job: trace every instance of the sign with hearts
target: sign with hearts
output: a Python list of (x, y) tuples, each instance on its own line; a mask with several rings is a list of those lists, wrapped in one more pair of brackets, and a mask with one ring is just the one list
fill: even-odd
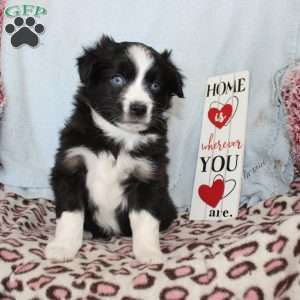
[(225, 219), (237, 216), (239, 204), (240, 196), (244, 152), (248, 97), (249, 81), (249, 75), (248, 71), (243, 71), (209, 78), (206, 87), (206, 95), (203, 113), (202, 127), (194, 185), (192, 202), (190, 214), (190, 219), (195, 220), (212, 220)]
[(199, 197), (208, 205), (214, 208), (218, 205), (219, 202), (222, 198), (224, 194), (225, 184), (224, 185), (224, 180), (220, 179), (216, 179), (211, 186), (204, 184), (200, 185), (198, 191)]
[(221, 109), (219, 109), (215, 107), (211, 107), (208, 112), (208, 117), (211, 122), (218, 128), (220, 129), (225, 125), (232, 115), (232, 105), (230, 104), (224, 104)]

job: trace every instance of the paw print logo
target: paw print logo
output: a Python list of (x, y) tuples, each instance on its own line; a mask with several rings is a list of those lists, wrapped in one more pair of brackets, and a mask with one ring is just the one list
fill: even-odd
[(39, 35), (44, 32), (45, 28), (42, 24), (36, 24), (35, 18), (31, 17), (26, 18), (25, 23), (23, 18), (22, 17), (18, 17), (14, 19), (14, 24), (7, 24), (5, 28), (5, 31), (9, 34), (11, 34), (11, 43), (13, 47), (18, 47), (24, 44), (26, 44), (32, 47), (34, 47), (38, 45), (39, 39)]

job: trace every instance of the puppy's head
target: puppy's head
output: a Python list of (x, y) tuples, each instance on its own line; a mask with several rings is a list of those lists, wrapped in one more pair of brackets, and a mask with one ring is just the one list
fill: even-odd
[(118, 43), (106, 36), (103, 36), (99, 43), (93, 48), (86, 49), (83, 55), (78, 58), (79, 75), (83, 86), (84, 93), (89, 105), (100, 115), (112, 124), (128, 131), (139, 132), (144, 131), (158, 123), (163, 118), (163, 114), (170, 106), (170, 101), (173, 95), (183, 98), (183, 78), (179, 71), (170, 59), (170, 51), (165, 51), (160, 54), (150, 47), (143, 44), (127, 42)]

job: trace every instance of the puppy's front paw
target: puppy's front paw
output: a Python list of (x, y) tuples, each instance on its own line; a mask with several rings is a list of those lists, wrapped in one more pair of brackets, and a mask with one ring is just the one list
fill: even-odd
[(59, 243), (54, 240), (47, 245), (45, 249), (45, 254), (46, 258), (52, 261), (57, 262), (62, 262), (69, 261), (74, 259), (78, 250), (78, 247), (74, 247), (67, 243), (63, 244)]
[(164, 262), (164, 260), (165, 260), (163, 255), (159, 249), (149, 249), (146, 248), (142, 249), (136, 249), (134, 252), (134, 254), (136, 258), (140, 263), (151, 264), (160, 264)]

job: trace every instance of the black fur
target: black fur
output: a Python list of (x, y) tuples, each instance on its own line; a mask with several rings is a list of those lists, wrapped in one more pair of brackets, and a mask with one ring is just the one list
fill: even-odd
[[(91, 232), (96, 237), (109, 238), (112, 232), (108, 232), (99, 227), (93, 220), (94, 213), (98, 208), (94, 206), (85, 183), (87, 170), (83, 161), (79, 158), (69, 166), (65, 161), (66, 151), (71, 148), (79, 146), (84, 146), (94, 152), (109, 151), (117, 158), (123, 146), (112, 139), (105, 136), (101, 130), (96, 127), (91, 116), (91, 107), (108, 121), (114, 124), (121, 120), (122, 108), (118, 100), (121, 90), (110, 87), (109, 80), (116, 73), (123, 73), (129, 85), (134, 78), (136, 70), (126, 54), (127, 48), (135, 43), (117, 43), (109, 37), (103, 36), (99, 43), (93, 48), (86, 49), (83, 55), (78, 60), (79, 73), (82, 85), (78, 90), (75, 99), (73, 113), (61, 133), (60, 140), (60, 146), (56, 155), (56, 161), (51, 176), (51, 184), (55, 195), (57, 219), (64, 211), (85, 210), (85, 229)], [(143, 135), (155, 132), (160, 138), (154, 142), (146, 144), (130, 152), (130, 156), (147, 158), (154, 162), (157, 170), (152, 180), (145, 181), (136, 174), (132, 174), (123, 182), (124, 192), (128, 200), (128, 209), (124, 210), (117, 208), (116, 217), (119, 223), (122, 234), (130, 236), (131, 232), (128, 215), (129, 211), (145, 209), (160, 221), (160, 229), (165, 230), (176, 216), (176, 210), (170, 198), (168, 190), (168, 178), (166, 170), (168, 162), (167, 153), (167, 122), (161, 115), (170, 105), (171, 96), (176, 95), (183, 98), (182, 86), (183, 88), (182, 76), (170, 59), (170, 52), (166, 51), (160, 54), (151, 48), (144, 45), (155, 59), (155, 63), (146, 76), (146, 80), (150, 82), (158, 79), (161, 84), (160, 92), (152, 95), (155, 102), (151, 121), (147, 129), (139, 133)]]

